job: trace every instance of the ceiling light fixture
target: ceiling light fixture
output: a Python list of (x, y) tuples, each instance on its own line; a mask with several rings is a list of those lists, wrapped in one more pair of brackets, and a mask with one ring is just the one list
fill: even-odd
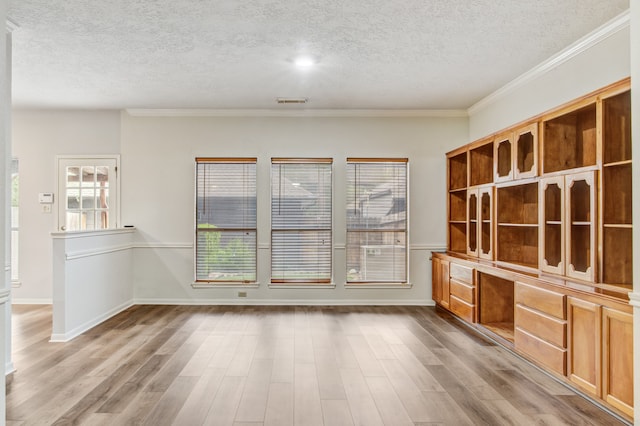
[(310, 68), (314, 66), (316, 62), (315, 62), (314, 58), (313, 58), (309, 56), (300, 56), (293, 61), (297, 68), (306, 69)]
[(277, 104), (303, 104), (307, 103), (309, 99), (305, 97), (297, 98), (281, 97), (276, 98), (276, 100)]

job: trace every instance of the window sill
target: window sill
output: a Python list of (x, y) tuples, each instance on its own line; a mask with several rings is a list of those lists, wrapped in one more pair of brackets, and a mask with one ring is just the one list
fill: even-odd
[(343, 288), (350, 289), (410, 289), (413, 287), (412, 283), (364, 283), (360, 284), (352, 283), (345, 283)]
[(251, 283), (247, 284), (232, 282), (193, 282), (191, 285), (192, 288), (197, 289), (227, 288), (241, 288), (245, 289), (252, 288), (259, 288), (261, 284), (257, 283)]
[(279, 283), (277, 284), (269, 284), (269, 289), (335, 289), (336, 285), (332, 283), (330, 284), (305, 283), (300, 283), (284, 284)]

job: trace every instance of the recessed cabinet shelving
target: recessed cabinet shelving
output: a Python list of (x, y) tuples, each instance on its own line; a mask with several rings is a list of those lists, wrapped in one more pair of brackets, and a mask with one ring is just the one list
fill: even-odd
[(497, 243), (496, 260), (534, 268), (538, 267), (538, 185), (535, 181), (525, 184), (504, 186), (498, 187), (496, 191), (497, 211), (497, 224), (496, 239)]
[(597, 148), (596, 141), (596, 104), (594, 103), (576, 111), (572, 111), (543, 122), (543, 149), (544, 153), (543, 166), (544, 173), (548, 173), (595, 165)]
[(467, 156), (467, 151), (465, 150), (449, 157), (448, 164), (449, 200), (448, 211), (449, 215), (448, 230), (448, 246), (449, 250), (460, 253), (466, 253), (467, 251), (467, 180), (468, 173)]
[(585, 392), (622, 416), (633, 419), (633, 311), (627, 296), (633, 285), (632, 160), (630, 83), (627, 79), (587, 95), (573, 102), (448, 153), (448, 252), (433, 254), (433, 292), (436, 303), (546, 370)]
[(493, 141), (487, 141), (489, 142), (484, 142), (480, 145), (469, 150), (470, 156), (470, 186), (476, 186), (494, 182), (493, 181), (493, 157), (494, 152)]
[(602, 282), (632, 287), (632, 184), (631, 143), (631, 108), (630, 93), (627, 91), (608, 98), (603, 99), (603, 138), (602, 205), (602, 222), (601, 237), (603, 248), (602, 266)]

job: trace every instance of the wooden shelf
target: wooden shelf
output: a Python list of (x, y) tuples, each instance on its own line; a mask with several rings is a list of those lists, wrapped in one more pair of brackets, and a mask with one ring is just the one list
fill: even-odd
[(564, 170), (568, 170), (596, 164), (596, 104), (594, 103), (578, 110), (570, 112), (544, 122), (543, 127), (543, 150), (544, 154), (543, 163), (544, 174)]
[(449, 213), (450, 221), (466, 221), (466, 211), (467, 195), (466, 190), (460, 190), (449, 193)]
[(526, 184), (500, 187), (497, 188), (497, 219), (498, 223), (528, 224), (538, 224), (538, 184), (534, 182)]
[(631, 102), (630, 91), (625, 92), (603, 100), (603, 138), (604, 142), (603, 151), (603, 161), (605, 164), (618, 162), (626, 160), (631, 160), (632, 147), (631, 140)]
[(449, 158), (449, 170), (448, 168), (449, 176), (449, 190), (465, 189), (467, 186), (467, 153), (466, 151), (459, 154)]
[(603, 168), (602, 184), (603, 190), (603, 223), (619, 223), (632, 224), (632, 165), (629, 163)]
[(481, 185), (493, 182), (493, 153), (494, 155), (493, 140), (470, 150), (470, 186), (474, 186)]
[(479, 303), (479, 323), (496, 334), (512, 342), (514, 338), (514, 282), (509, 280), (485, 273), (478, 273)]

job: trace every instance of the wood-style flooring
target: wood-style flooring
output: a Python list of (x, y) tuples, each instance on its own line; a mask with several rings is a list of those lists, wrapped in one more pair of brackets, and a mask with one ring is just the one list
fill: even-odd
[(465, 327), (445, 312), (426, 307), (268, 307), (186, 306), (135, 306), (67, 343), (50, 343), (51, 307), (18, 305), (13, 307), (13, 359), (17, 369), (7, 387), (7, 424), (12, 425), (252, 425), (369, 425), (617, 425), (621, 422), (505, 350)]

